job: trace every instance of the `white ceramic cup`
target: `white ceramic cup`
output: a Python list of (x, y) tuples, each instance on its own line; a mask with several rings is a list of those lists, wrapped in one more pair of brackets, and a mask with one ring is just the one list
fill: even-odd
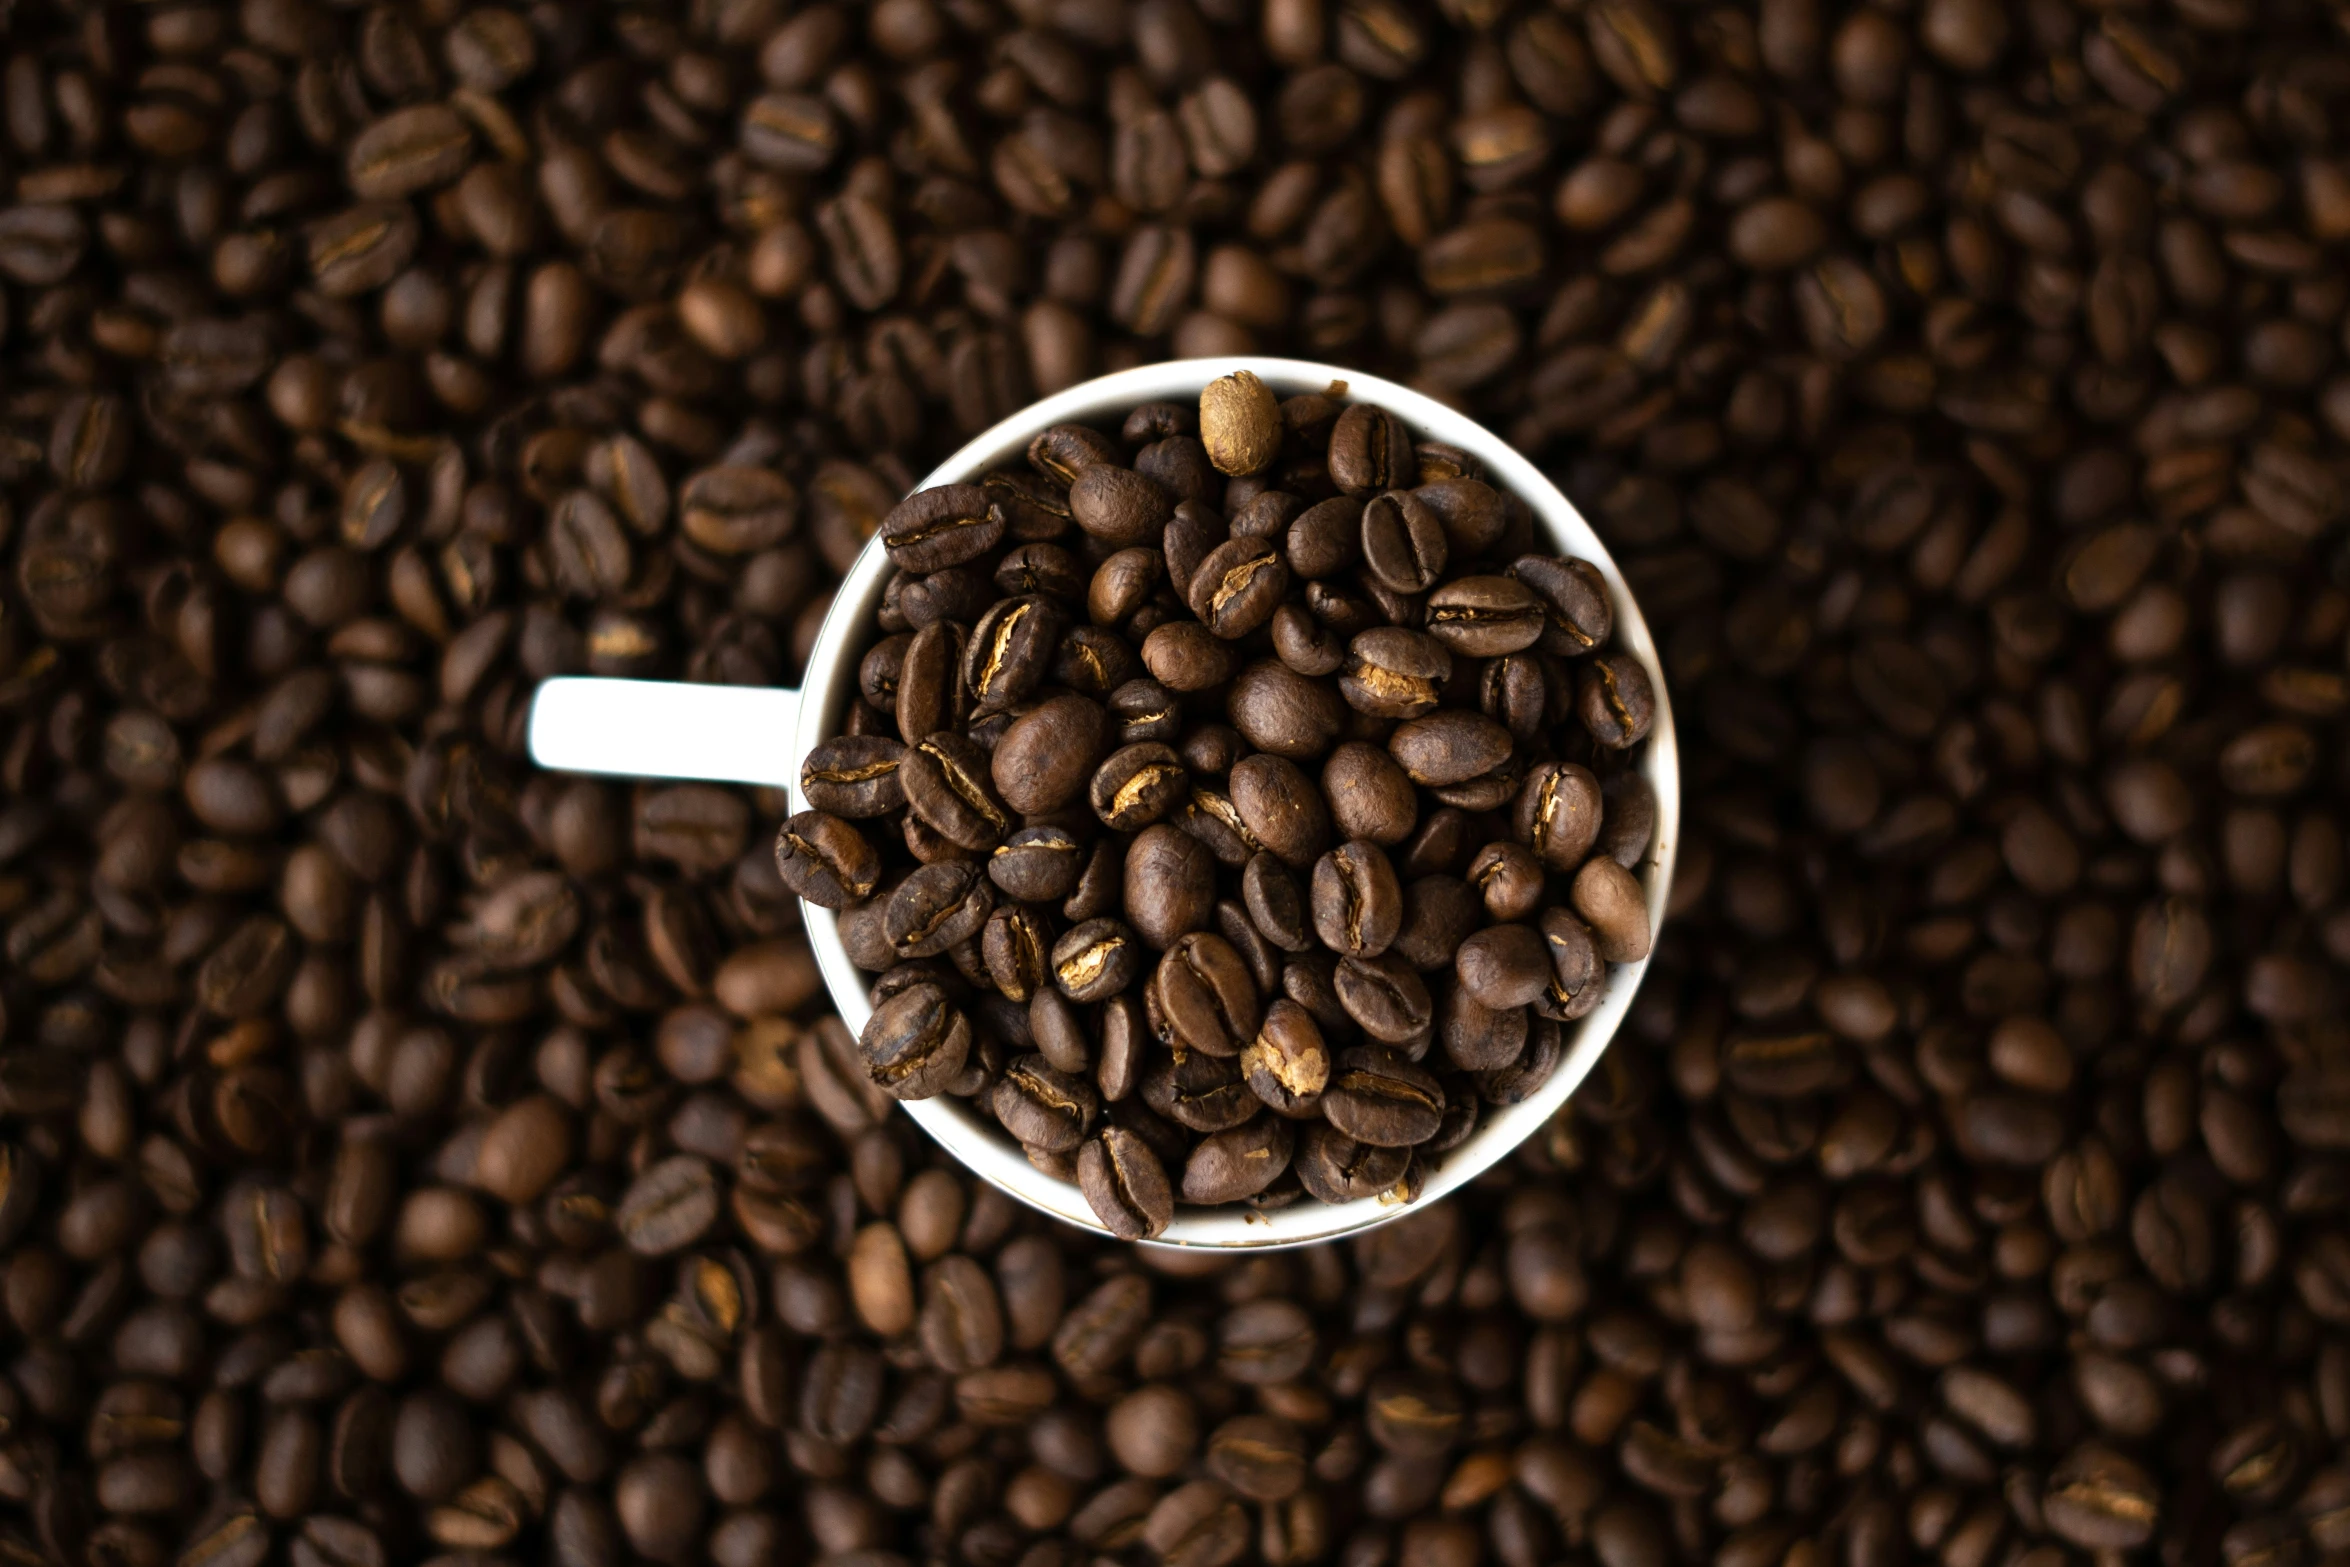
[[(694, 779), (785, 787), (795, 810), (807, 808), (798, 781), (803, 757), (839, 729), (892, 567), (877, 538), (867, 544), (834, 597), (807, 666), (802, 691), (566, 677), (545, 682), (535, 696), (528, 740), (534, 761), (548, 768), (649, 778)], [(1677, 731), (1651, 634), (1616, 564), (1582, 516), (1531, 462), (1466, 416), (1410, 388), (1320, 363), (1249, 357), (1171, 361), (1104, 376), (1047, 397), (975, 438), (922, 480), (920, 489), (966, 481), (1022, 459), (1033, 436), (1050, 425), (1080, 423), (1115, 429), (1129, 409), (1150, 401), (1194, 402), (1210, 380), (1247, 368), (1283, 397), (1333, 389), (1393, 411), (1416, 435), (1458, 447), (1480, 462), (1487, 478), (1531, 506), (1544, 547), (1593, 562), (1614, 596), (1616, 645), (1642, 663), (1655, 689), (1657, 715), (1641, 763), (1656, 800), (1656, 830), (1640, 871), (1654, 932), (1663, 923), (1678, 843), (1680, 800)], [(1324, 1241), (1362, 1231), (1441, 1199), (1497, 1162), (1553, 1115), (1595, 1064), (1624, 1019), (1647, 963), (1613, 965), (1603, 1003), (1573, 1025), (1558, 1069), (1534, 1096), (1512, 1107), (1488, 1108), (1471, 1137), (1436, 1160), (1411, 1203), (1389, 1195), (1330, 1206), (1306, 1197), (1278, 1210), (1182, 1207), (1153, 1245), (1187, 1248), (1277, 1248)], [(1077, 1187), (1032, 1167), (1015, 1142), (960, 1100), (942, 1096), (902, 1107), (968, 1168), (1013, 1198), (1075, 1226), (1108, 1235)], [(832, 911), (802, 902), (805, 927), (836, 1011), (853, 1033), (870, 1017), (869, 980), (849, 961)]]

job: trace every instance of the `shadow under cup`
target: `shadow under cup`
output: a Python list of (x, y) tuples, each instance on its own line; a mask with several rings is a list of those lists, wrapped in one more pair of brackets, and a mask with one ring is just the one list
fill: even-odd
[[(1638, 867), (1654, 933), (1663, 923), (1678, 843), (1680, 800), (1677, 741), (1670, 701), (1649, 630), (1615, 562), (1585, 520), (1529, 460), (1462, 414), (1404, 386), (1323, 364), (1253, 357), (1173, 361), (1109, 375), (1045, 398), (972, 440), (920, 481), (921, 490), (969, 480), (1023, 459), (1032, 436), (1053, 424), (1078, 423), (1114, 429), (1134, 406), (1151, 401), (1195, 401), (1208, 382), (1243, 368), (1257, 374), (1280, 398), (1341, 388), (1349, 400), (1375, 403), (1398, 415), (1417, 437), (1453, 445), (1476, 457), (1489, 481), (1527, 502), (1546, 547), (1593, 562), (1607, 582), (1615, 606), (1615, 644), (1644, 664), (1656, 693), (1656, 717), (1638, 766), (1656, 799), (1656, 827), (1647, 859)], [(1330, 1206), (1306, 1197), (1280, 1209), (1177, 1207), (1173, 1222), (1150, 1245), (1184, 1248), (1281, 1248), (1351, 1235), (1439, 1200), (1501, 1159), (1551, 1118), (1598, 1060), (1622, 1023), (1650, 960), (1611, 967), (1608, 993), (1597, 1009), (1572, 1025), (1559, 1068), (1537, 1093), (1520, 1104), (1488, 1110), (1469, 1139), (1435, 1159), (1412, 1203), (1384, 1195)], [(876, 619), (893, 568), (877, 538), (868, 543), (837, 592), (805, 670), (788, 772), (793, 811), (809, 808), (797, 781), (801, 761), (815, 745), (839, 732), (856, 688), (859, 661), (880, 635)], [(1077, 1187), (1033, 1167), (1014, 1140), (965, 1101), (944, 1096), (902, 1104), (910, 1115), (971, 1170), (1020, 1202), (1081, 1228), (1108, 1235)], [(804, 923), (837, 1012), (853, 1034), (871, 1017), (870, 976), (850, 962), (833, 911), (802, 903)]]

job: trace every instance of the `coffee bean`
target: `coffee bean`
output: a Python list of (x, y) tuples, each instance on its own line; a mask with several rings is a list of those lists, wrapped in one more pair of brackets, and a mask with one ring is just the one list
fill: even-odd
[(1428, 635), (1457, 652), (1470, 657), (1496, 657), (1529, 648), (1545, 637), (1547, 621), (1541, 600), (1521, 582), (1509, 577), (1472, 575), (1446, 583), (1429, 595), (1427, 607)]
[(990, 494), (979, 485), (961, 484), (917, 492), (891, 510), (881, 523), (880, 535), (894, 565), (903, 571), (925, 574), (972, 561), (995, 548), (1006, 531), (1003, 515), (992, 507)]
[(803, 764), (800, 781), (802, 792), (815, 809), (841, 818), (864, 819), (885, 815), (905, 802), (900, 771), (906, 748), (884, 735), (840, 736), (814, 747)]
[(1289, 1120), (1260, 1114), (1243, 1126), (1209, 1135), (1193, 1147), (1182, 1176), (1181, 1195), (1184, 1202), (1208, 1205), (1232, 1203), (1260, 1194), (1288, 1169), (1295, 1136)]
[(1027, 902), (1056, 902), (1071, 896), (1085, 867), (1087, 851), (1071, 833), (1057, 827), (1042, 826), (1019, 829), (991, 852), (988, 864), (989, 879), (1007, 896)]
[(1141, 741), (1126, 745), (1110, 755), (1095, 772), (1087, 789), (1089, 803), (1104, 825), (1121, 832), (1136, 832), (1165, 816), (1190, 797), (1190, 779), (1175, 752), (1164, 743)]
[(1152, 978), (1150, 994), (1165, 1021), (1168, 1043), (1176, 1049), (1223, 1057), (1236, 1056), (1257, 1031), (1259, 1000), (1253, 977), (1229, 942), (1216, 935), (1197, 931), (1179, 938), (1163, 955)]
[(1636, 661), (1618, 653), (1598, 657), (1583, 666), (1577, 678), (1577, 708), (1586, 728), (1601, 745), (1621, 750), (1646, 738), (1654, 722), (1655, 700), (1647, 674)]
[(1326, 1121), (1307, 1124), (1292, 1165), (1308, 1192), (1325, 1203), (1345, 1203), (1376, 1197), (1393, 1190), (1405, 1177), (1411, 1162), (1410, 1150), (1358, 1142)]
[(706, 1160), (683, 1154), (646, 1170), (623, 1194), (613, 1217), (614, 1225), (631, 1250), (647, 1256), (665, 1255), (695, 1243), (716, 1219), (720, 1198), (713, 1173)]
[(1371, 957), (1385, 951), (1402, 925), (1402, 896), (1391, 864), (1378, 845), (1354, 839), (1324, 854), (1312, 867), (1311, 906), (1315, 931), (1325, 946), (1345, 956)]
[(1361, 554), (1366, 569), (1378, 582), (1398, 594), (1424, 594), (1439, 581), (1449, 556), (1444, 528), (1435, 513), (1409, 491), (1390, 491), (1369, 499), (1361, 514)]
[(1250, 1092), (1279, 1115), (1311, 1120), (1318, 1114), (1320, 1096), (1329, 1079), (1331, 1058), (1319, 1029), (1306, 1011), (1288, 998), (1279, 998), (1267, 1009), (1257, 1034), (1241, 1052), (1240, 1069)]
[(1350, 955), (1340, 959), (1331, 978), (1332, 996), (1342, 1017), (1383, 1042), (1399, 1046), (1425, 1037), (1433, 1016), (1433, 1005), (1425, 982), (1401, 954), (1385, 953), (1366, 958)]
[(797, 895), (826, 908), (841, 909), (872, 895), (882, 871), (881, 859), (868, 840), (851, 823), (816, 809), (791, 816), (779, 833), (775, 849), (777, 868), (786, 886)]
[(1131, 1133), (1114, 1126), (1079, 1149), (1077, 1179), (1090, 1207), (1110, 1232), (1122, 1239), (1145, 1239), (1160, 1233), (1173, 1218), (1174, 1194), (1161, 1164), (1145, 1143)]
[(1612, 859), (1593, 857), (1575, 876), (1571, 894), (1574, 909), (1590, 927), (1602, 957), (1610, 962), (1634, 962), (1646, 957), (1650, 947), (1649, 916), (1645, 895), (1636, 879)]
[(1269, 467), (1279, 452), (1283, 430), (1277, 401), (1261, 379), (1245, 369), (1212, 381), (1202, 392), (1199, 405), (1200, 437), (1217, 471), (1229, 475), (1257, 474)]
[(911, 874), (890, 894), (883, 922), (884, 935), (892, 951), (904, 959), (937, 956), (977, 935), (993, 905), (991, 886), (976, 866), (967, 862), (945, 861), (924, 865)]
[(947, 729), (926, 736), (902, 749), (895, 777), (911, 814), (949, 843), (974, 852), (992, 849), (1011, 827), (1011, 813), (992, 780), (992, 759), (969, 737)]
[(1126, 990), (1141, 970), (1143, 961), (1134, 932), (1112, 918), (1098, 918), (1076, 925), (1054, 944), (1049, 965), (1055, 983), (1070, 1000), (1082, 1003), (1098, 1002)]
[(994, 1088), (991, 1103), (999, 1123), (1022, 1143), (1051, 1152), (1073, 1152), (1083, 1140), (1099, 1108), (1093, 1088), (1080, 1077), (1053, 1067), (1041, 1056), (1015, 1058)]
[(1445, 1094), (1434, 1078), (1390, 1050), (1378, 1047), (1360, 1047), (1339, 1052), (1323, 1100), (1324, 1114), (1332, 1126), (1352, 1139), (1382, 1147), (1408, 1148), (1433, 1136), (1444, 1112)]

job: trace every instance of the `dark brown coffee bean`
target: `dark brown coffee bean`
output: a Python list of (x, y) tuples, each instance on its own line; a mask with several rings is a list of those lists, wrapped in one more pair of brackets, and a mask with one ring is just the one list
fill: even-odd
[(1328, 748), (1343, 727), (1344, 705), (1337, 693), (1324, 684), (1307, 680), (1277, 662), (1265, 661), (1250, 665), (1233, 680), (1226, 706), (1233, 723), (1253, 747), (1295, 760), (1316, 757)]
[(1442, 576), (1448, 557), (1448, 542), (1441, 520), (1412, 491), (1400, 490), (1380, 494), (1367, 501), (1361, 516), (1361, 554), (1366, 569), (1380, 583), (1396, 593), (1408, 595), (1426, 593)]
[(1294, 1145), (1294, 1132), (1289, 1121), (1276, 1116), (1260, 1114), (1242, 1126), (1209, 1135), (1194, 1146), (1185, 1165), (1180, 1189), (1184, 1202), (1211, 1205), (1235, 1202), (1258, 1195), (1287, 1171)]
[(1385, 1047), (1359, 1047), (1338, 1053), (1323, 1099), (1323, 1111), (1330, 1124), (1350, 1138), (1382, 1147), (1408, 1148), (1433, 1136), (1444, 1112), (1445, 1094), (1434, 1078)]
[(1093, 1088), (1082, 1077), (1053, 1067), (1040, 1055), (1012, 1060), (992, 1092), (992, 1107), (999, 1123), (1022, 1143), (1052, 1152), (1069, 1152), (1078, 1149), (1100, 1107)]
[(1132, 1133), (1113, 1126), (1081, 1148), (1078, 1155), (1078, 1182), (1091, 1208), (1113, 1235), (1129, 1240), (1150, 1238), (1163, 1231), (1173, 1216), (1174, 1193), (1161, 1163), (1142, 1140)]
[(1247, 1086), (1256, 1097), (1280, 1116), (1311, 1120), (1318, 1115), (1320, 1096), (1330, 1077), (1331, 1055), (1312, 1016), (1295, 1002), (1282, 997), (1272, 1002), (1254, 1039), (1241, 1052), (1240, 1069)]
[(934, 957), (977, 935), (993, 906), (991, 885), (976, 866), (965, 862), (949, 861), (923, 865), (901, 882), (889, 896), (883, 924), (885, 938), (900, 958)]
[(1429, 595), (1427, 606), (1427, 633), (1458, 653), (1473, 657), (1496, 657), (1528, 648), (1545, 637), (1548, 624), (1542, 602), (1526, 585), (1510, 577), (1472, 576), (1448, 581)]
[(1326, 853), (1314, 864), (1310, 900), (1315, 930), (1325, 946), (1343, 956), (1371, 957), (1385, 951), (1402, 925), (1402, 895), (1391, 864), (1378, 845), (1353, 839)]
[(1082, 1003), (1099, 1001), (1126, 990), (1141, 973), (1143, 961), (1135, 933), (1116, 920), (1100, 917), (1074, 926), (1052, 947), (1051, 970), (1055, 984), (1070, 1000)]
[(929, 573), (974, 560), (994, 548), (1004, 535), (1004, 516), (991, 506), (991, 497), (981, 486), (961, 483), (918, 492), (895, 506), (881, 522), (880, 535), (894, 565), (904, 572)]
[(613, 1225), (630, 1249), (645, 1257), (676, 1252), (700, 1239), (717, 1217), (721, 1195), (708, 1162), (693, 1155), (678, 1155), (652, 1167), (630, 1184), (613, 1213)]
[(1011, 814), (992, 782), (991, 759), (974, 741), (950, 730), (930, 734), (903, 748), (896, 775), (910, 813), (948, 842), (973, 851), (991, 850), (1011, 828)]
[(1506, 728), (1480, 714), (1450, 710), (1407, 721), (1389, 737), (1388, 751), (1414, 783), (1433, 788), (1466, 783), (1501, 767), (1513, 754), (1513, 743)]
[(1242, 891), (1249, 922), (1266, 942), (1286, 952), (1304, 952), (1314, 944), (1315, 937), (1305, 897), (1296, 880), (1276, 855), (1261, 853), (1252, 857), (1243, 870)]
[(1435, 1013), (1427, 986), (1413, 966), (1400, 954), (1390, 952), (1368, 958), (1349, 956), (1340, 959), (1332, 976), (1332, 995), (1343, 1017), (1379, 1041), (1400, 1046), (1425, 1037)]
[(1206, 845), (1178, 827), (1158, 822), (1137, 835), (1126, 852), (1123, 867), (1123, 905), (1139, 936), (1153, 947), (1164, 950), (1185, 934), (1208, 927), (1215, 901), (1216, 858)]
[(917, 984), (881, 1002), (859, 1037), (858, 1046), (873, 1083), (895, 1099), (934, 1098), (959, 1077), (971, 1048), (970, 1023), (937, 985)]
[(958, 728), (967, 708), (967, 693), (960, 677), (965, 637), (961, 628), (948, 621), (923, 627), (905, 647), (896, 677), (894, 709), (901, 740), (911, 747), (933, 733)]
[(1141, 1099), (1155, 1113), (1180, 1126), (1204, 1134), (1232, 1129), (1261, 1111), (1260, 1103), (1246, 1085), (1236, 1058), (1201, 1054), (1167, 1055), (1145, 1075), (1140, 1085)]
[(1245, 757), (1231, 767), (1228, 782), (1229, 798), (1248, 836), (1289, 865), (1301, 870), (1313, 864), (1329, 842), (1330, 822), (1323, 798), (1307, 775), (1292, 762), (1278, 755), (1260, 753)]
[(1089, 536), (1115, 548), (1155, 542), (1172, 516), (1175, 499), (1164, 486), (1134, 470), (1105, 461), (1091, 464), (1079, 471), (1070, 483), (1069, 502), (1073, 518)]
[(797, 895), (826, 908), (841, 909), (872, 895), (882, 871), (881, 858), (866, 838), (850, 823), (822, 811), (807, 811), (791, 816), (779, 833), (775, 849), (777, 867), (786, 886)]
[(1349, 644), (1339, 686), (1348, 703), (1358, 711), (1379, 718), (1414, 719), (1430, 712), (1438, 705), (1444, 684), (1452, 677), (1452, 661), (1445, 647), (1427, 635), (1398, 627), (1380, 627), (1357, 634)]
[(1308, 1192), (1324, 1203), (1352, 1202), (1387, 1194), (1403, 1180), (1412, 1160), (1409, 1149), (1385, 1147), (1358, 1141), (1328, 1123), (1318, 1122), (1307, 1124), (1293, 1159), (1293, 1168)]
[(1163, 743), (1146, 741), (1124, 745), (1099, 766), (1088, 786), (1088, 800), (1099, 819), (1110, 828), (1123, 832), (1136, 832), (1167, 815), (1190, 797), (1190, 778), (1174, 751)]
[(1636, 962), (1646, 957), (1650, 947), (1650, 917), (1644, 892), (1630, 872), (1603, 855), (1587, 861), (1575, 877), (1571, 895), (1575, 910), (1590, 927), (1602, 957), (1611, 962)]
[(1547, 651), (1571, 657), (1591, 652), (1611, 638), (1614, 624), (1613, 606), (1603, 578), (1591, 563), (1565, 556), (1523, 556), (1510, 565), (1509, 576), (1532, 591), (1539, 601), (1547, 624), (1539, 643)]
[(1328, 457), (1330, 480), (1350, 496), (1367, 497), (1415, 481), (1418, 472), (1410, 432), (1394, 414), (1367, 404), (1351, 404), (1341, 413), (1330, 431)]
[(1655, 698), (1648, 675), (1635, 659), (1621, 653), (1597, 657), (1582, 667), (1577, 678), (1577, 709), (1586, 728), (1600, 744), (1616, 749), (1627, 748), (1645, 739), (1655, 719)]
[(1220, 936), (1198, 931), (1177, 940), (1162, 957), (1152, 979), (1152, 997), (1165, 1021), (1169, 1045), (1179, 1050), (1200, 1052), (1213, 1056), (1236, 1056), (1258, 1030), (1259, 999), (1254, 979), (1236, 951)]
[(905, 747), (884, 735), (841, 736), (813, 747), (802, 766), (800, 784), (803, 795), (816, 810), (855, 820), (883, 816), (905, 802), (899, 772)]
[(976, 710), (984, 714), (1010, 710), (1025, 702), (1047, 675), (1067, 617), (1050, 596), (1030, 594), (999, 600), (978, 619), (963, 653), (963, 678)]
[(1072, 895), (1085, 868), (1088, 852), (1074, 836), (1059, 827), (1041, 826), (1017, 830), (991, 853), (987, 866), (989, 878), (1006, 896), (1028, 902), (1058, 902)]
[(1209, 551), (1189, 577), (1187, 595), (1191, 610), (1215, 635), (1232, 641), (1242, 638), (1267, 623), (1289, 587), (1289, 566), (1271, 543), (1261, 538), (1233, 538)]

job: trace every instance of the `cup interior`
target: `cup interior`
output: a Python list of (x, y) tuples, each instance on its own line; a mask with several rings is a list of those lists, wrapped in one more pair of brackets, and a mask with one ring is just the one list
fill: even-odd
[[(1529, 504), (1547, 547), (1594, 563), (1615, 600), (1615, 644), (1644, 664), (1656, 692), (1656, 716), (1640, 768), (1656, 796), (1657, 820), (1649, 855), (1639, 869), (1654, 932), (1662, 926), (1678, 845), (1680, 798), (1677, 740), (1670, 700), (1650, 631), (1615, 561), (1585, 520), (1533, 463), (1467, 416), (1400, 384), (1315, 362), (1236, 357), (1172, 361), (1103, 376), (1047, 397), (976, 437), (919, 481), (918, 490), (964, 481), (1021, 458), (1034, 434), (1057, 423), (1088, 423), (1112, 427), (1140, 402), (1194, 400), (1209, 382), (1240, 369), (1251, 370), (1281, 398), (1343, 386), (1346, 397), (1380, 404), (1400, 417), (1416, 437), (1450, 443), (1476, 456), (1491, 480)], [(1180, 1206), (1165, 1232), (1147, 1244), (1180, 1248), (1281, 1248), (1351, 1235), (1441, 1199), (1497, 1162), (1549, 1120), (1594, 1066), (1624, 1020), (1649, 963), (1613, 965), (1607, 995), (1595, 1010), (1574, 1024), (1560, 1066), (1537, 1093), (1514, 1107), (1489, 1108), (1470, 1138), (1437, 1159), (1411, 1203), (1387, 1195), (1332, 1206), (1307, 1198), (1275, 1211)], [(869, 541), (837, 591), (810, 657), (789, 763), (791, 808), (808, 808), (796, 780), (807, 751), (840, 729), (892, 567), (878, 537)], [(1108, 1235), (1076, 1186), (1035, 1169), (1010, 1137), (958, 1099), (942, 1096), (901, 1106), (967, 1167), (1018, 1201), (1081, 1228)], [(869, 979), (849, 960), (832, 911), (802, 903), (805, 926), (838, 1015), (854, 1034), (870, 1018)]]

